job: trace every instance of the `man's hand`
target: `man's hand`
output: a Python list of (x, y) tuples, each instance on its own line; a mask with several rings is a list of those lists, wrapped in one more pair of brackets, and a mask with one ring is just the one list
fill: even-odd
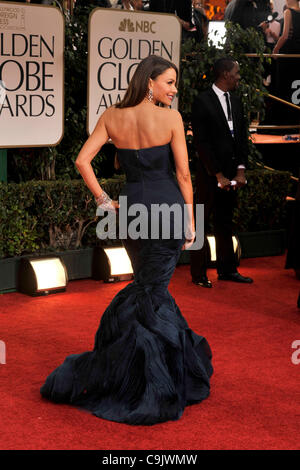
[(227, 178), (220, 172), (216, 174), (216, 179), (217, 177), (218, 184), (221, 189), (229, 190), (231, 185), (231, 181)]
[(236, 187), (243, 187), (247, 183), (245, 175), (245, 170), (243, 169), (238, 169), (237, 172), (236, 177), (235, 175), (234, 179), (237, 183)]

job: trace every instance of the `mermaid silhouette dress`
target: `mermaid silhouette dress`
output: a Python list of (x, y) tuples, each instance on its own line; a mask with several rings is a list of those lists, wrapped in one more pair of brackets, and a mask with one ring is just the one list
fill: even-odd
[[(93, 351), (71, 355), (49, 375), (41, 389), (42, 396), (57, 403), (67, 403), (84, 408), (100, 418), (135, 425), (150, 425), (161, 422), (180, 419), (186, 405), (197, 403), (208, 397), (210, 389), (210, 377), (213, 371), (211, 363), (211, 350), (205, 338), (194, 333), (188, 326), (173, 298), (168, 291), (168, 285), (177, 263), (184, 242), (183, 229), (170, 217), (170, 236), (166, 240), (162, 231), (163, 216), (159, 222), (158, 236), (142, 239), (124, 239), (124, 245), (131, 260), (135, 279), (117, 294), (103, 314), (95, 338)], [(140, 150), (118, 149), (119, 161), (125, 172), (127, 181), (121, 195), (127, 196), (127, 206), (138, 203), (147, 207), (147, 216), (150, 225), (152, 204), (178, 205), (183, 208), (184, 201), (173, 175), (172, 154), (169, 144)], [(132, 220), (128, 217), (128, 226)]]

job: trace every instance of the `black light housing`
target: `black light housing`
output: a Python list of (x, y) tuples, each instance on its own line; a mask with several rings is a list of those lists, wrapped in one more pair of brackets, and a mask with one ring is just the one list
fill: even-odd
[(68, 280), (67, 270), (63, 261), (60, 257), (54, 256), (47, 256), (45, 257), (27, 257), (21, 259), (18, 274), (18, 291), (25, 294), (33, 296), (39, 296), (62, 292), (66, 291)]
[(110, 282), (127, 281), (133, 279), (133, 271), (131, 262), (124, 247), (123, 246), (113, 247), (106, 246), (108, 247), (97, 247), (94, 249), (92, 266), (92, 278), (96, 280), (102, 280), (105, 282)]

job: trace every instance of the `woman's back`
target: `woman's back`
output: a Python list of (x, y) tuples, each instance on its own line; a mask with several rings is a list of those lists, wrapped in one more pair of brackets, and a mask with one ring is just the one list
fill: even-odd
[(138, 149), (154, 147), (167, 144), (172, 141), (172, 133), (176, 111), (165, 108), (161, 108), (149, 103), (144, 102), (136, 106), (124, 108), (118, 108), (112, 107), (108, 109), (104, 115), (105, 125), (109, 136), (117, 148), (134, 149)]
[(289, 39), (300, 41), (300, 10), (297, 10), (290, 8), (291, 13), (292, 17), (291, 26), (289, 33)]
[[(285, 33), (287, 37), (283, 44), (279, 48), (279, 53), (284, 54), (300, 53), (300, 8), (288, 8), (285, 13), (284, 21), (284, 25), (283, 36)], [(284, 59), (284, 67), (288, 67), (287, 59)], [(291, 65), (292, 69), (295, 64), (294, 61)], [(277, 52), (275, 46), (275, 52)], [(279, 45), (280, 38), (278, 42)], [(285, 75), (287, 74), (285, 70)], [(290, 89), (289, 84), (288, 87)]]
[[(76, 165), (94, 196), (99, 207), (104, 211), (114, 211), (119, 207), (120, 220), (118, 235), (126, 249), (134, 270), (134, 281), (119, 292), (102, 315), (93, 350), (68, 356), (65, 361), (50, 374), (41, 389), (42, 395), (56, 402), (63, 402), (82, 407), (100, 418), (136, 425), (148, 425), (160, 422), (179, 419), (187, 405), (201, 401), (208, 397), (210, 389), (209, 379), (213, 371), (211, 363), (211, 351), (206, 339), (191, 331), (168, 290), (168, 286), (185, 242), (183, 203), (187, 205), (188, 225), (186, 233), (191, 245), (195, 237), (192, 202), (193, 196), (183, 122), (177, 111), (155, 106), (159, 102), (169, 107), (177, 90), (175, 86), (177, 75), (175, 66), (159, 56), (149, 56), (138, 65), (121, 105), (108, 109), (100, 118), (93, 132), (82, 148), (76, 160)], [(109, 138), (113, 140), (127, 177), (127, 183), (122, 189), (122, 199), (119, 204), (102, 190), (90, 163)], [(170, 142), (176, 169), (177, 185), (171, 172), (170, 159)], [(105, 232), (105, 238), (111, 233)]]

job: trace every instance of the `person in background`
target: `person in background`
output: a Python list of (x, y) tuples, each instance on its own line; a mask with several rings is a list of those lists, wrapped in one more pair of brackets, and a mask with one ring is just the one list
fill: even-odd
[(300, 13), (299, 2), (296, 0), (286, 0), (287, 9), (284, 12), (284, 23), (282, 35), (279, 38), (273, 50), (273, 54), (282, 53), (290, 54), (293, 53), (300, 53)]
[[(286, 0), (287, 7), (284, 13), (284, 22), (283, 31), (276, 44), (273, 50), (274, 54), (300, 54), (300, 13), (299, 2), (296, 0)], [(293, 85), (294, 81), (299, 79), (299, 58), (293, 58), (278, 58), (275, 60), (276, 74), (276, 86), (275, 95), (288, 102), (292, 102), (292, 98), (294, 90)], [(299, 111), (286, 105), (287, 106), (281, 107), (282, 111), (280, 113), (280, 123), (290, 124), (292, 129), (294, 125), (299, 122)]]
[(189, 37), (193, 38), (198, 42), (202, 41), (202, 40), (207, 38), (208, 32), (208, 24), (209, 22), (202, 4), (199, 0), (192, 0), (192, 8), (191, 27), (188, 31), (186, 35)]
[[(279, 22), (275, 19), (274, 19), (270, 21), (266, 20), (264, 21), (259, 25), (262, 29), (264, 33), (265, 37), (266, 46), (272, 49), (273, 49), (280, 35), (281, 26)], [(274, 5), (272, 0), (270, 2), (270, 6), (271, 12), (273, 15), (274, 11)]]
[(227, 21), (231, 21), (232, 15), (234, 10), (235, 4), (237, 0), (229, 0), (225, 9), (224, 16), (224, 20)]
[[(262, 22), (259, 26), (263, 32), (265, 41), (266, 52), (270, 52), (274, 47), (280, 35), (281, 26), (279, 22), (274, 18), (274, 14), (278, 16), (278, 12), (274, 12), (274, 5), (272, 0), (269, 2), (270, 12), (267, 19)], [(265, 72), (265, 76), (263, 82), (265, 86), (269, 88), (272, 82), (272, 90), (270, 87), (269, 91), (272, 92), (274, 88), (274, 83), (276, 75), (276, 66), (273, 60), (271, 61), (273, 62), (264, 64)], [(270, 16), (272, 18), (270, 21)]]
[(236, 0), (234, 5), (233, 10), (230, 16), (230, 22), (237, 23), (244, 29), (251, 27), (257, 29), (259, 28), (260, 23), (266, 20), (267, 16), (271, 13), (270, 5), (269, 4), (269, 0), (262, 0), (258, 1), (250, 0)]
[(251, 27), (256, 28), (259, 23), (257, 17), (257, 6), (255, 2), (251, 0), (236, 0), (231, 16), (231, 21), (240, 25), (244, 29)]
[(110, 0), (111, 6), (113, 8), (129, 10), (143, 10), (143, 1), (141, 0)]
[(143, 0), (132, 0), (132, 4), (135, 10), (142, 10), (144, 9)]
[[(279, 22), (281, 27), (280, 32), (280, 36), (281, 36), (283, 32), (284, 20), (284, 16), (281, 17), (283, 18), (281, 18), (277, 21)], [(285, 4), (283, 7), (283, 15), (284, 15), (285, 10), (287, 9), (287, 5)]]
[(159, 12), (176, 14), (182, 26), (183, 30), (183, 40), (186, 36), (185, 33), (189, 31), (192, 27), (191, 21), (192, 11), (192, 5), (191, 0), (150, 0), (149, 5), (149, 10), (155, 12)]
[[(216, 61), (214, 65), (215, 82), (212, 87), (200, 93), (193, 104), (192, 109), (192, 125), (195, 147), (198, 154), (198, 166), (196, 174), (196, 183), (195, 204), (204, 204), (204, 224), (206, 235), (211, 214), (214, 220), (214, 232), (216, 243), (218, 279), (242, 283), (253, 283), (252, 279), (241, 275), (237, 270), (237, 263), (234, 252), (232, 237), (232, 224), (233, 210), (236, 204), (237, 188), (242, 187), (246, 184), (245, 171), (248, 158), (248, 141), (246, 124), (240, 99), (232, 93), (237, 88), (240, 78), (239, 64), (233, 59), (229, 57), (225, 57)], [(192, 282), (198, 286), (209, 288), (213, 286), (207, 276), (209, 249), (206, 237), (203, 249), (191, 251), (191, 270)]]
[(92, 6), (106, 8), (111, 8), (111, 4), (110, 0), (76, 0), (75, 7), (75, 8), (78, 7)]
[(121, 0), (121, 8), (127, 10), (133, 10), (142, 9), (143, 5), (141, 0)]

